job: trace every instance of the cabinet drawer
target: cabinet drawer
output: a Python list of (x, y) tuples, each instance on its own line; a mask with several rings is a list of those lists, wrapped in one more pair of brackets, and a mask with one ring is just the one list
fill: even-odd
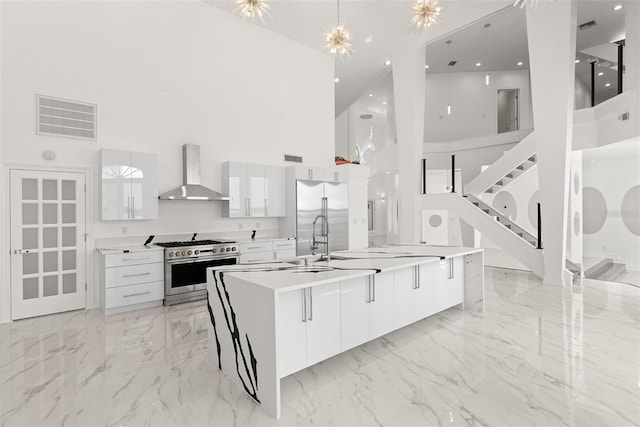
[(276, 251), (287, 249), (295, 249), (296, 247), (296, 240), (291, 239), (293, 240), (277, 240), (273, 242), (273, 249)]
[(278, 260), (290, 258), (295, 258), (296, 256), (296, 252), (295, 248), (291, 249), (277, 250), (274, 252), (275, 258), (274, 256), (275, 260)]
[(164, 250), (137, 252), (126, 253), (110, 254), (105, 255), (105, 267), (117, 267), (138, 264), (160, 263), (164, 262)]
[(246, 254), (241, 254), (239, 258), (240, 264), (253, 263), (268, 262), (273, 261), (274, 255), (273, 251), (266, 251), (264, 252), (254, 252)]
[(273, 251), (273, 241), (258, 241), (260, 242), (241, 243), (239, 247), (241, 254), (256, 252)]
[(105, 268), (105, 288), (110, 288), (150, 282), (163, 281), (164, 279), (164, 263), (155, 263), (153, 264), (146, 264), (132, 265), (120, 267)]
[(105, 308), (112, 308), (158, 300), (162, 300), (164, 297), (164, 283), (161, 281), (106, 289), (105, 302)]

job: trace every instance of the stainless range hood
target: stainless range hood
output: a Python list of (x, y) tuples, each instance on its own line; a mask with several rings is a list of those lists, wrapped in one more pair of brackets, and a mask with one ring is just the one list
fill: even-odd
[(165, 200), (191, 200), (214, 201), (229, 201), (231, 198), (204, 186), (200, 185), (200, 149), (199, 145), (191, 144), (186, 144), (182, 146), (183, 156), (183, 185), (160, 195), (158, 199)]

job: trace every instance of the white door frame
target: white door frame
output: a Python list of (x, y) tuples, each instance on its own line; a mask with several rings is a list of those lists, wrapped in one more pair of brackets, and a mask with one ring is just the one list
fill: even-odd
[(86, 298), (86, 309), (98, 307), (94, 263), (95, 243), (93, 237), (94, 199), (94, 186), (93, 181), (94, 167), (81, 167), (66, 165), (60, 165), (53, 167), (39, 163), (27, 162), (4, 162), (0, 164), (2, 191), (1, 199), (2, 213), (0, 217), (2, 221), (0, 233), (0, 323), (11, 322), (11, 304), (10, 241), (11, 214), (10, 205), (11, 192), (10, 187), (10, 176), (11, 170), (33, 170), (46, 172), (79, 173), (83, 174), (87, 188), (85, 199), (85, 219), (87, 238), (85, 249), (85, 268), (87, 285)]

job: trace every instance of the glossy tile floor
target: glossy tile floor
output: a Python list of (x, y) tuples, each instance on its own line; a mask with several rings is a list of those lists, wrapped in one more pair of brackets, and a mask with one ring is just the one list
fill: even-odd
[(104, 317), (99, 310), (61, 314), (0, 325), (0, 425), (130, 425), (225, 425), (345, 425), (417, 425), (578, 425), (617, 426), (640, 425), (640, 288), (627, 285), (587, 280), (564, 289), (546, 286), (529, 273), (487, 267), (485, 312), (481, 314), (452, 309), (393, 333), (282, 380), (283, 419), (276, 423), (206, 361), (208, 315), (202, 302)]

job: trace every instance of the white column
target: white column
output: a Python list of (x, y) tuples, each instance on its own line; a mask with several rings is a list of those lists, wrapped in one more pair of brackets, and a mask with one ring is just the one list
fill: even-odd
[(399, 241), (407, 243), (417, 243), (420, 237), (419, 218), (419, 207), (417, 201), (419, 193), (420, 160), (422, 154), (424, 128), (425, 92), (425, 82), (424, 69), (426, 49), (419, 36), (414, 36), (403, 40), (394, 47), (392, 58), (392, 63), (398, 156), (399, 183), (398, 190), (399, 207), (398, 211)]
[(636, 0), (633, 0), (624, 2), (624, 8), (621, 12), (625, 12), (625, 37), (624, 60), (625, 65), (624, 84), (623, 90), (626, 92), (633, 90), (640, 93), (640, 3)]
[(567, 209), (574, 107), (575, 61), (575, 45), (577, 18), (575, 0), (552, 2), (538, 2), (536, 6), (527, 8), (526, 12), (534, 122), (537, 144), (537, 153), (542, 212), (545, 276), (544, 283), (564, 285), (564, 268), (566, 255)]

